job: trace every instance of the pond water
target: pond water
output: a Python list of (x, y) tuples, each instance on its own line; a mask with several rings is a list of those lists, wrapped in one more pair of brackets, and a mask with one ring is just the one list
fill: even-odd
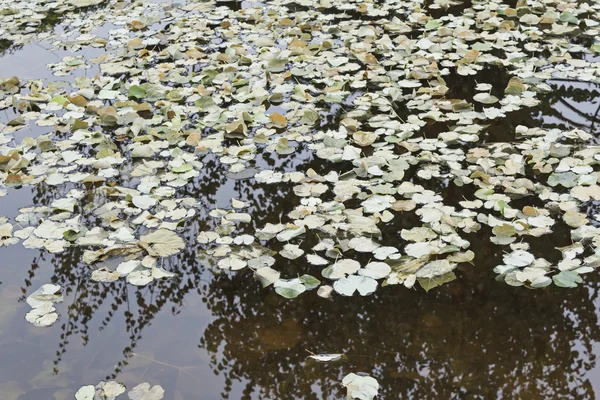
[[(109, 283), (92, 281), (82, 246), (72, 246), (57, 254), (16, 245), (0, 247), (0, 400), (72, 399), (79, 387), (113, 379), (131, 388), (144, 381), (163, 386), (165, 399), (341, 399), (347, 391), (340, 383), (347, 373), (366, 373), (379, 381), (379, 398), (451, 399), (581, 399), (600, 398), (600, 367), (596, 361), (600, 351), (600, 278), (594, 271), (576, 288), (548, 287), (536, 290), (504, 284), (492, 271), (509, 251), (490, 242), (491, 227), (463, 235), (476, 255), (471, 263), (461, 263), (455, 270), (457, 279), (428, 291), (395, 285), (382, 287), (368, 296), (322, 298), (313, 290), (289, 300), (255, 282), (252, 270), (220, 271), (204, 245), (195, 241), (200, 232), (216, 229), (218, 222), (209, 216), (210, 210), (231, 208), (231, 198), (245, 202), (252, 221), (238, 228), (236, 234), (252, 234), (269, 223), (278, 224), (301, 202), (290, 181), (267, 185), (254, 179), (254, 172), (269, 169), (288, 172), (313, 170), (323, 175), (332, 170), (331, 163), (316, 156), (306, 143), (296, 143), (294, 155), (282, 157), (261, 147), (242, 172), (233, 172), (213, 154), (204, 155), (200, 174), (178, 189), (178, 198), (192, 197), (202, 205), (180, 232), (187, 244), (181, 252), (160, 260), (161, 266), (176, 276), (138, 287), (121, 280)], [(481, 136), (481, 144), (514, 142), (516, 126), (582, 130), (594, 136), (587, 145), (597, 145), (599, 89), (596, 83), (557, 78), (546, 81), (553, 89), (538, 96), (539, 105), (513, 111), (505, 118), (495, 119)], [(20, 45), (9, 45), (0, 58), (0, 79), (17, 75), (21, 81), (34, 80), (75, 82), (77, 76), (91, 77), (102, 72), (95, 63), (68, 76), (55, 76), (47, 65), (70, 55), (82, 55), (88, 61), (110, 50), (86, 46), (80, 50), (54, 48), (52, 41), (44, 38)], [(64, 197), (74, 186), (41, 184), (8, 188), (8, 194), (0, 199), (0, 214), (13, 219), (22, 207), (47, 206)], [(61, 318), (52, 326), (40, 329), (23, 319), (30, 309), (25, 299), (48, 281), (60, 286), (65, 300), (55, 305)], [(477, 82), (489, 82), (500, 97), (511, 78), (501, 67), (487, 66), (472, 76), (447, 75), (448, 96), (473, 101)], [(547, 236), (528, 238), (531, 252), (555, 263), (561, 260), (556, 248), (573, 244), (569, 229), (564, 223)], [(473, 196), (474, 189), (454, 185), (450, 180), (425, 180), (412, 170), (403, 178), (437, 193), (451, 206)], [(416, 215), (405, 214), (381, 226), (382, 245), (399, 247), (401, 231), (419, 224)], [(349, 104), (370, 90), (357, 88), (341, 102), (327, 106), (319, 130), (337, 129)], [(293, 260), (278, 257), (273, 267), (287, 277), (311, 274), (320, 277), (319, 269), (300, 258)], [(54, 127), (31, 124), (13, 134), (18, 140), (48, 134)], [(450, 129), (450, 123), (429, 121), (419, 134), (430, 139)], [(90, 32), (110, 40), (121, 27), (106, 21)], [(338, 362), (320, 363), (308, 358), (309, 354), (338, 353), (345, 355)], [(318, 233), (308, 231), (301, 241), (302, 248), (311, 249), (322, 241)], [(20, 114), (15, 107), (0, 110), (0, 122), (6, 124)], [(148, 25), (156, 32), (177, 22), (177, 16)], [(517, 199), (511, 205), (545, 207), (540, 199)], [(238, 10), (250, 9), (259, 3), (227, 2), (217, 3)], [(108, 13), (114, 2), (88, 10), (89, 15)], [(123, 187), (136, 180), (125, 175), (114, 178)], [(596, 214), (596, 201), (585, 203), (588, 216)], [(274, 102), (267, 107), (269, 113), (287, 111)], [(58, 21), (49, 30), (60, 34), (66, 28)], [(411, 110), (398, 108), (395, 112), (405, 117)], [(469, 5), (451, 8), (457, 14)], [(283, 244), (274, 243), (272, 249), (280, 251)], [(179, 4), (160, 2), (176, 9)], [(307, 7), (297, 4), (298, 13)]]

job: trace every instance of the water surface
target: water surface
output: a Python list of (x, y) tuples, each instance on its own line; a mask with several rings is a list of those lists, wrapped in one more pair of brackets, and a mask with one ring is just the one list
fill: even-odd
[[(180, 194), (197, 198), (207, 207), (185, 225), (187, 248), (165, 262), (177, 277), (136, 288), (121, 280), (108, 285), (91, 280), (80, 249), (70, 248), (59, 256), (15, 246), (0, 247), (0, 398), (10, 400), (71, 399), (79, 387), (112, 378), (132, 387), (143, 381), (158, 383), (166, 390), (165, 399), (339, 399), (345, 395), (340, 379), (349, 372), (366, 372), (380, 381), (380, 398), (453, 399), (521, 398), (525, 399), (600, 398), (600, 372), (596, 362), (600, 337), (598, 305), (599, 278), (592, 274), (576, 289), (549, 288), (535, 291), (496, 283), (492, 269), (502, 261), (502, 250), (490, 243), (488, 230), (468, 237), (477, 256), (473, 264), (458, 268), (459, 279), (428, 292), (388, 286), (367, 297), (321, 299), (313, 291), (290, 301), (252, 281), (250, 272), (218, 273), (194, 239), (200, 231), (212, 229), (214, 223), (206, 214), (212, 208), (227, 208), (232, 197), (249, 202), (253, 220), (244, 230), (252, 232), (268, 223), (280, 222), (298, 203), (292, 184), (260, 185), (247, 176), (231, 176), (221, 164), (208, 157), (202, 174)], [(598, 130), (598, 88), (593, 84), (556, 80), (539, 107), (516, 112), (489, 129), (485, 142), (510, 141), (516, 125), (569, 128), (578, 127), (595, 135)], [(51, 76), (45, 66), (69, 54), (34, 43), (5, 51), (0, 59), (0, 76), (18, 75), (22, 79), (74, 79)], [(49, 329), (36, 328), (25, 321), (27, 295), (48, 281), (61, 285), (66, 300), (56, 306), (62, 318)], [(48, 205), (68, 189), (40, 185), (34, 188), (13, 188), (0, 201), (2, 215), (15, 215), (21, 206)], [(327, 171), (327, 165), (301, 146), (292, 159), (274, 159), (270, 153), (260, 153), (252, 168)], [(478, 77), (502, 91), (509, 78), (489, 70), (472, 79), (447, 78), (453, 95), (468, 99), (474, 92), (474, 82)], [(570, 244), (569, 231), (558, 231), (549, 238), (532, 240), (532, 248), (552, 260), (554, 248)], [(464, 190), (451, 184), (424, 182), (415, 176), (410, 179), (440, 193), (450, 203), (463, 200)], [(384, 235), (392, 244), (401, 229), (414, 223), (406, 216), (384, 227)], [(345, 359), (323, 365), (306, 359), (310, 353), (344, 353)], [(311, 267), (299, 261), (279, 260), (276, 268), (284, 272), (311, 272)], [(427, 136), (435, 137), (447, 128), (433, 122), (423, 130)], [(339, 124), (339, 109), (333, 107), (323, 126)], [(15, 135), (38, 136), (49, 129), (33, 126)], [(14, 118), (8, 109), (0, 113), (2, 123)], [(308, 234), (305, 241), (316, 244), (319, 239)], [(96, 57), (98, 52), (87, 50), (86, 57)], [(78, 73), (95, 74), (95, 69)]]

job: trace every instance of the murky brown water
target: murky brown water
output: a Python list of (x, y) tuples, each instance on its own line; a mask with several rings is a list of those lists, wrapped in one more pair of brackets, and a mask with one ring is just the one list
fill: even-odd
[[(168, 269), (178, 276), (137, 289), (121, 280), (107, 285), (90, 280), (88, 267), (80, 262), (81, 252), (74, 247), (59, 256), (13, 246), (0, 249), (0, 400), (72, 399), (77, 387), (113, 378), (131, 387), (145, 380), (160, 383), (166, 391), (165, 399), (339, 399), (345, 395), (340, 380), (349, 372), (367, 372), (381, 384), (380, 398), (449, 399), (515, 399), (600, 398), (600, 370), (596, 362), (600, 332), (598, 305), (600, 279), (588, 276), (583, 286), (568, 290), (554, 287), (533, 291), (496, 282), (491, 269), (501, 262), (501, 250), (490, 243), (485, 230), (468, 238), (477, 255), (473, 266), (459, 268), (458, 279), (428, 293), (391, 286), (365, 298), (334, 297), (326, 300), (311, 292), (292, 300), (284, 299), (250, 279), (250, 273), (216, 274), (193, 239), (201, 231), (213, 228), (205, 210), (227, 206), (232, 197), (250, 202), (253, 219), (247, 228), (250, 233), (267, 222), (279, 222), (297, 203), (290, 184), (257, 186), (251, 177), (229, 175), (217, 161), (206, 157), (204, 173), (180, 195), (197, 197), (208, 207), (184, 227), (189, 245), (182, 253), (168, 260)], [(598, 128), (598, 89), (594, 84), (553, 81), (556, 89), (545, 97), (541, 106), (512, 114), (490, 129), (486, 141), (509, 141), (516, 125), (559, 127), (575, 126), (594, 134)], [(62, 318), (50, 329), (35, 328), (25, 321), (25, 297), (47, 281), (62, 285), (65, 301), (56, 306)], [(0, 59), (0, 76), (12, 75), (16, 64), (23, 65), (20, 78), (51, 78), (44, 65), (64, 56), (32, 44), (6, 53)], [(70, 188), (41, 187), (11, 190), (0, 202), (1, 214), (13, 216), (21, 206), (47, 205)], [(288, 170), (324, 170), (323, 163), (301, 149), (290, 161), (275, 160), (263, 153), (257, 157), (256, 166), (276, 166)], [(474, 80), (485, 81), (503, 90), (509, 78), (486, 69), (465, 82), (457, 77), (447, 80), (457, 97), (470, 98)], [(571, 244), (567, 230), (532, 242), (532, 247), (552, 261), (555, 247)], [(306, 360), (309, 353), (344, 353), (343, 361), (321, 364)], [(298, 261), (280, 260), (276, 268), (285, 273), (310, 271), (311, 267)], [(449, 202), (462, 200), (462, 190), (454, 185), (433, 187)], [(413, 222), (399, 218), (387, 227), (386, 238), (401, 240), (392, 233)], [(431, 124), (424, 133), (433, 136), (446, 128)], [(37, 136), (46, 130), (34, 126), (37, 131), (22, 131), (19, 135)], [(332, 109), (330, 124), (336, 124), (336, 109)], [(418, 181), (427, 188), (433, 183)], [(3, 121), (12, 117), (0, 114)]]

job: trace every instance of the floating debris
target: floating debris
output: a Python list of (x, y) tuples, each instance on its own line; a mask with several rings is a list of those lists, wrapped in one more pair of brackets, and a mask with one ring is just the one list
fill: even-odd
[(63, 297), (60, 292), (61, 286), (50, 284), (43, 285), (37, 290), (27, 297), (26, 302), (33, 308), (25, 315), (25, 319), (29, 322), (38, 327), (47, 327), (53, 325), (57, 320), (59, 316), (53, 304), (63, 302)]
[(378, 394), (379, 386), (377, 380), (367, 375), (358, 375), (354, 373), (350, 373), (343, 378), (342, 383), (347, 390), (347, 399), (371, 400)]
[[(494, 125), (519, 110), (536, 107), (557, 78), (598, 83), (599, 64), (592, 59), (598, 51), (598, 10), (586, 3), (565, 5), (551, 1), (532, 7), (520, 2), (515, 9), (500, 2), (475, 3), (460, 15), (439, 15), (440, 1), (423, 8), (417, 3), (396, 0), (378, 4), (309, 3), (295, 0), (301, 11), (290, 11), (291, 0), (234, 10), (211, 2), (176, 5), (148, 3), (115, 4), (105, 16), (81, 19), (87, 7), (101, 4), (96, 1), (66, 1), (49, 4), (18, 5), (3, 14), (5, 38), (21, 44), (34, 38), (74, 50), (102, 46), (106, 52), (92, 59), (73, 54), (49, 66), (57, 75), (73, 75), (66, 84), (8, 77), (0, 79), (0, 109), (13, 108), (18, 116), (0, 125), (0, 185), (4, 194), (14, 187), (31, 185), (65, 189), (65, 194), (48, 205), (22, 208), (15, 220), (21, 229), (14, 232), (8, 219), (0, 226), (2, 245), (22, 240), (25, 247), (60, 253), (73, 246), (85, 248), (83, 258), (94, 281), (111, 282), (123, 277), (137, 287), (174, 275), (155, 263), (185, 249), (190, 220), (202, 213), (214, 228), (197, 234), (197, 241), (219, 271), (252, 270), (261, 284), (290, 299), (318, 286), (317, 295), (367, 295), (386, 285), (421, 286), (425, 291), (456, 279), (455, 269), (474, 260), (478, 249), (470, 249), (469, 235), (485, 234), (508, 254), (495, 269), (498, 279), (516, 287), (540, 288), (550, 285), (574, 287), (600, 264), (598, 215), (586, 212), (586, 203), (600, 200), (599, 171), (600, 150), (587, 130), (515, 125), (502, 142), (486, 139)], [(233, 199), (229, 210), (181, 196), (182, 189), (202, 177), (206, 164), (217, 161), (229, 176), (252, 178), (259, 185), (291, 185), (298, 199), (284, 222), (254, 227), (253, 213), (244, 202)], [(558, 249), (563, 261), (553, 262), (529, 252), (528, 241), (567, 228), (574, 245)], [(301, 151), (323, 161), (324, 172), (299, 168), (253, 169), (258, 155), (268, 154), (277, 160), (294, 159)], [(35, 22), (25, 35), (15, 28), (20, 15), (34, 21), (55, 10), (64, 14), (63, 26), (78, 25), (69, 35), (37, 31)], [(318, 273), (284, 276), (279, 264), (293, 262), (319, 266)], [(31, 124), (54, 129), (37, 137), (14, 138)], [(102, 40), (89, 32), (108, 21), (117, 27)], [(445, 186), (460, 188), (463, 200), (446, 198), (435, 188)], [(503, 87), (494, 87), (489, 74), (504, 75)], [(464, 80), (474, 83), (472, 93), (456, 90)], [(383, 232), (381, 227), (402, 224), (397, 232)], [(353, 10), (366, 17), (347, 19), (344, 13)], [(338, 116), (334, 125), (322, 124), (333, 112)], [(81, 76), (88, 67), (98, 70), (96, 76)], [(582, 36), (594, 43), (589, 48), (578, 43)], [(306, 238), (317, 236), (319, 242), (309, 248)], [(119, 258), (125, 259), (116, 269), (108, 264)]]

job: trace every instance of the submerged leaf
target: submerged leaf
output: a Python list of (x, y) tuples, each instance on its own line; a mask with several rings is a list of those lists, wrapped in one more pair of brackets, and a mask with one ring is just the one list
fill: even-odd
[(291, 299), (295, 298), (302, 293), (306, 291), (306, 288), (298, 277), (294, 279), (279, 279), (274, 282), (275, 291), (280, 295), (286, 298)]
[(456, 279), (456, 276), (454, 272), (449, 272), (444, 274), (429, 278), (417, 278), (418, 281), (422, 288), (427, 292), (434, 288), (450, 282)]

